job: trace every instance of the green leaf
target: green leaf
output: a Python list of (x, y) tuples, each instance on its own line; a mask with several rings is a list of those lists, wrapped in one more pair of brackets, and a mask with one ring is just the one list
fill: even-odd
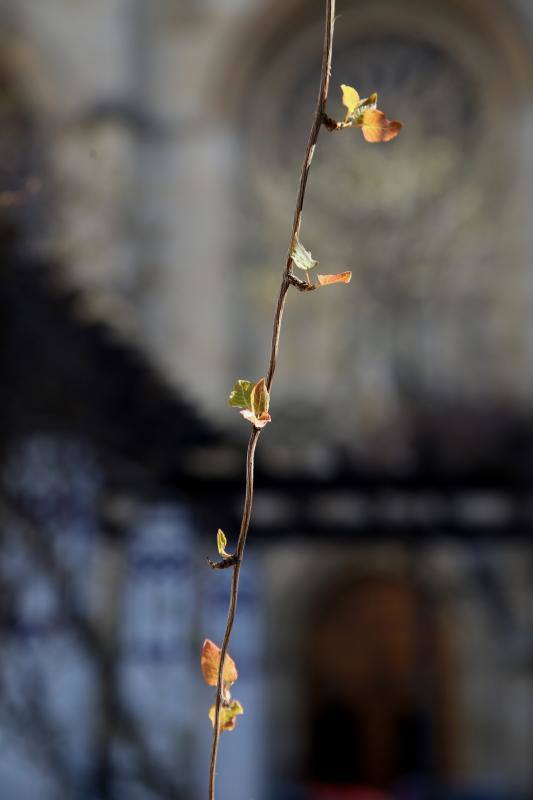
[[(229, 731), (234, 730), (236, 723), (236, 716), (244, 714), (244, 710), (240, 702), (236, 700), (232, 700), (226, 705), (222, 705), (220, 709), (219, 721), (220, 729), (223, 731)], [(215, 723), (216, 707), (214, 704), (209, 710), (209, 718), (214, 728)]]
[(299, 268), (306, 271), (316, 266), (319, 262), (313, 258), (310, 252), (306, 250), (298, 239), (296, 239), (292, 246), (290, 255), (295, 265)]
[(254, 387), (254, 383), (248, 380), (239, 379), (236, 382), (229, 396), (229, 405), (235, 407), (247, 409), (251, 409), (251, 394)]
[(217, 534), (217, 547), (219, 554), (226, 559), (230, 555), (226, 552), (225, 548), (227, 544), (227, 539), (224, 533), (221, 529), (218, 529)]

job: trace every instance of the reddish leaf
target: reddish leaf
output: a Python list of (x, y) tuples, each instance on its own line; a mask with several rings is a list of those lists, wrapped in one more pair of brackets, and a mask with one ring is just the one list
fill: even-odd
[[(202, 648), (201, 661), (202, 673), (207, 684), (213, 686), (217, 685), (221, 649), (210, 640), (206, 638)], [(223, 675), (223, 682), (225, 686), (229, 686), (237, 680), (238, 675), (235, 663), (229, 654), (226, 654)]]
[(368, 142), (373, 143), (386, 142), (395, 138), (403, 127), (401, 122), (388, 120), (386, 116), (383, 112), (376, 109), (370, 109), (365, 111), (358, 125), (360, 126), (364, 137)]

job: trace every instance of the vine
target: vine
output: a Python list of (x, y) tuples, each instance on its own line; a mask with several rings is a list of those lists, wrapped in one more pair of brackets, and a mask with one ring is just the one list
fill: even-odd
[[(366, 141), (373, 143), (390, 141), (397, 136), (402, 126), (401, 122), (388, 120), (383, 112), (377, 109), (377, 93), (362, 99), (354, 88), (345, 84), (341, 85), (343, 106), (347, 109), (344, 120), (337, 121), (326, 114), (326, 108), (330, 83), (335, 17), (335, 0), (325, 0), (325, 27), (320, 84), (316, 107), (303, 161), (287, 257), (282, 276), (273, 323), (270, 356), (266, 376), (255, 382), (239, 379), (228, 397), (230, 405), (239, 408), (242, 415), (252, 426), (246, 454), (246, 488), (242, 518), (235, 552), (227, 553), (227, 536), (219, 529), (217, 536), (217, 546), (221, 559), (216, 562), (207, 559), (214, 570), (233, 569), (225, 633), (220, 648), (208, 639), (204, 642), (201, 661), (204, 678), (209, 685), (216, 686), (216, 699), (208, 714), (213, 724), (213, 740), (209, 772), (209, 800), (215, 800), (215, 777), (219, 743), (221, 731), (234, 729), (237, 715), (244, 713), (241, 704), (231, 697), (231, 687), (238, 675), (235, 663), (227, 653), (237, 609), (239, 579), (251, 517), (254, 488), (254, 460), (257, 443), (265, 427), (272, 420), (269, 411), (271, 390), (276, 370), (282, 321), (287, 294), (291, 286), (302, 292), (308, 292), (330, 284), (351, 282), (351, 272), (347, 271), (336, 274), (318, 274), (316, 284), (311, 277), (311, 271), (318, 263), (300, 242), (300, 233), (307, 182), (320, 130), (324, 126), (330, 133), (349, 128), (359, 128)], [(295, 267), (303, 271), (305, 279), (298, 277), (294, 272)]]

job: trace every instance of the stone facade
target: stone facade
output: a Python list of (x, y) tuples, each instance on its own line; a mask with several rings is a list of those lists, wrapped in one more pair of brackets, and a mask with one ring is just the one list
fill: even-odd
[[(41, 156), (48, 172), (42, 195), (48, 222), (39, 244), (63, 264), (63, 280), (85, 290), (81, 313), (102, 317), (148, 354), (166, 375), (224, 423), (231, 424), (222, 402), (235, 373), (258, 374), (264, 359), (278, 267), (283, 260), (302, 143), (315, 88), (321, 21), (321, 3), (277, 4), (267, 12), (258, 2), (145, 3), (140, 0), (122, 0), (88, 5), (80, 0), (5, 2), (6, 61), (11, 63), (41, 126)], [(406, 121), (406, 135), (387, 150), (366, 150), (351, 138), (322, 138), (310, 189), (305, 240), (325, 266), (352, 268), (355, 285), (347, 292), (290, 302), (279, 393), (288, 405), (286, 429), (291, 429), (291, 407), (303, 393), (308, 397), (310, 423), (325, 409), (332, 440), (343, 439), (347, 424), (356, 447), (367, 453), (389, 437), (390, 458), (409, 458), (407, 439), (409, 393), (457, 397), (466, 402), (526, 407), (531, 397), (529, 316), (533, 299), (528, 272), (532, 244), (527, 215), (531, 182), (531, 58), (527, 3), (440, 2), (427, 9), (413, 0), (380, 3), (341, 4), (331, 110), (339, 111), (336, 83), (350, 79), (365, 90), (379, 84), (388, 110)]]
[[(36, 205), (40, 225), (27, 228), (30, 247), (58, 265), (57, 284), (79, 290), (79, 319), (100, 320), (148, 358), (161, 375), (225, 430), (242, 435), (242, 423), (224, 404), (235, 377), (258, 377), (264, 367), (276, 287), (286, 250), (291, 211), (319, 68), (322, 3), (308, 0), (5, 0), (0, 8), (2, 67), (35, 123), (31, 167), (43, 182)], [(340, 0), (330, 111), (340, 112), (337, 84), (343, 81), (382, 92), (384, 108), (407, 124), (401, 138), (387, 149), (367, 149), (348, 133), (341, 140), (322, 134), (313, 167), (302, 239), (328, 270), (353, 269), (353, 283), (344, 290), (290, 297), (276, 392), (276, 436), (270, 436), (265, 460), (276, 467), (305, 462), (326, 473), (339, 447), (376, 469), (408, 470), (414, 459), (412, 408), (494, 410), (502, 420), (527, 413), (532, 399), (533, 226), (529, 223), (533, 181), (533, 12), (529, 0), (401, 0)], [(267, 681), (259, 665), (243, 690), (253, 708), (270, 708), (271, 749), (264, 745), (265, 729), (252, 722), (248, 747), (259, 746), (264, 758), (248, 768), (232, 798), (256, 797), (270, 766), (290, 783), (305, 766), (303, 697), (290, 670), (298, 613), (310, 609), (318, 555), (332, 579), (350, 563), (355, 576), (375, 562), (375, 573), (433, 581), (439, 613), (454, 630), (453, 648), (456, 659), (454, 708), (461, 714), (462, 755), (445, 776), (463, 786), (498, 785), (505, 790), (531, 792), (531, 619), (526, 547), (493, 545), (482, 552), (510, 608), (509, 638), (500, 635), (469, 546), (436, 539), (419, 558), (399, 544), (392, 553), (372, 545), (316, 549), (291, 542), (257, 555), (252, 575), (265, 574), (265, 593), (253, 585), (243, 628), (251, 637), (268, 614), (274, 651)], [(187, 705), (186, 722), (198, 759), (187, 789), (201, 793), (207, 742)], [(143, 693), (142, 669), (129, 675), (131, 691)], [(227, 745), (230, 768), (239, 762), (239, 739)], [(249, 639), (241, 635), (234, 654), (250, 659)], [(212, 619), (221, 598), (206, 600), (205, 619)], [(432, 442), (436, 451), (447, 448), (445, 429)], [(274, 623), (283, 614), (288, 623), (283, 632)], [(231, 771), (220, 778), (232, 786)]]

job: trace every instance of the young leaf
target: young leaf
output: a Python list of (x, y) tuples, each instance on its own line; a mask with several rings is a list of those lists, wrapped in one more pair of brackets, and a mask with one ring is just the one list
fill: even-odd
[(250, 408), (254, 415), (259, 419), (261, 419), (263, 414), (267, 413), (269, 408), (269, 394), (264, 378), (261, 378), (254, 386), (251, 392), (251, 399)]
[(313, 259), (311, 253), (304, 248), (300, 241), (296, 239), (292, 246), (290, 255), (295, 265), (299, 268), (306, 271), (313, 268), (319, 263), (317, 260)]
[(231, 392), (230, 393), (228, 401), (230, 406), (241, 408), (251, 408), (251, 393), (254, 386), (253, 382), (248, 380), (238, 379), (236, 382)]
[(240, 413), (257, 428), (262, 428), (272, 419), (268, 413), (269, 401), (269, 394), (263, 377), (256, 384), (242, 379), (237, 381), (229, 397), (229, 401), (230, 405), (243, 409)]
[[(233, 700), (227, 705), (221, 705), (219, 715), (219, 723), (221, 731), (230, 731), (234, 729), (236, 725), (236, 716), (244, 714), (244, 710), (241, 704), (237, 700)], [(214, 704), (209, 710), (209, 718), (214, 728), (215, 723), (216, 707)]]
[(378, 95), (374, 92), (367, 98), (361, 100), (360, 104), (357, 109), (356, 116), (358, 120), (363, 114), (367, 110), (372, 110), (376, 109)]
[(387, 142), (395, 138), (403, 126), (401, 122), (394, 120), (388, 120), (384, 113), (376, 109), (371, 109), (364, 112), (360, 122), (358, 122), (361, 128), (364, 138), (371, 143)]
[(345, 121), (356, 116), (356, 112), (361, 102), (359, 94), (353, 87), (343, 84), (341, 85), (342, 95), (342, 103), (347, 109)]
[(348, 110), (343, 123), (336, 123), (337, 127), (360, 127), (364, 137), (367, 141), (373, 143), (390, 141), (397, 136), (403, 124), (395, 120), (388, 120), (384, 113), (377, 109), (377, 93), (373, 93), (368, 97), (361, 100), (355, 88), (342, 84), (342, 102)]
[(271, 415), (267, 412), (263, 412), (259, 418), (249, 409), (245, 409), (240, 412), (243, 417), (247, 420), (251, 422), (256, 428), (260, 429), (262, 428), (271, 421)]
[(319, 274), (317, 275), (318, 281), (320, 286), (324, 286), (337, 283), (342, 283), (346, 284), (350, 283), (352, 275), (352, 271), (346, 271), (336, 274), (321, 275)]
[[(207, 684), (213, 686), (217, 685), (221, 649), (210, 640), (206, 639), (203, 644), (201, 658), (201, 665), (203, 676)], [(238, 675), (235, 663), (228, 653), (226, 654), (223, 672), (223, 683), (225, 687), (228, 687), (237, 680)]]
[(361, 99), (358, 93), (353, 87), (341, 84), (342, 94), (342, 101), (347, 110), (344, 123), (348, 123), (358, 121), (365, 111), (376, 108), (377, 100), (377, 93), (373, 93), (367, 98)]
[(227, 539), (224, 533), (221, 529), (218, 529), (217, 534), (217, 547), (220, 557), (227, 558), (231, 556), (226, 552), (225, 548), (227, 544)]

